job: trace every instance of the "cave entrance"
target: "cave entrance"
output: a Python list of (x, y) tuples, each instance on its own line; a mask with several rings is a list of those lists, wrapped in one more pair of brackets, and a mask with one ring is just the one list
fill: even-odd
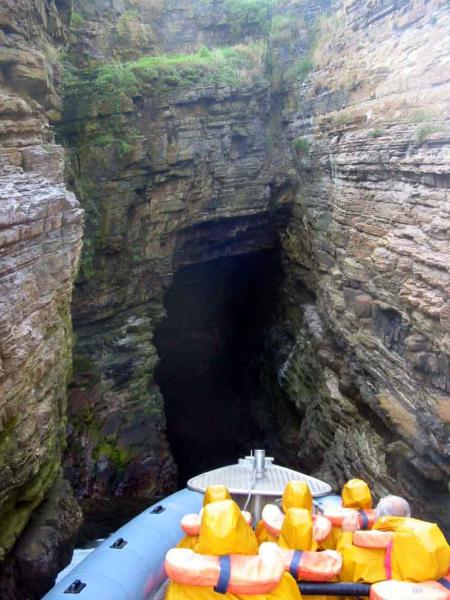
[(231, 463), (262, 442), (252, 408), (255, 404), (260, 387), (260, 367), (265, 335), (275, 306), (278, 287), (279, 267), (279, 253), (275, 250), (264, 250), (258, 252), (213, 260), (181, 268), (175, 275), (173, 282), (165, 297), (166, 318), (155, 331), (155, 342), (160, 358), (156, 377), (165, 400), (168, 439), (179, 471), (179, 485), (184, 487), (188, 478), (199, 473)]

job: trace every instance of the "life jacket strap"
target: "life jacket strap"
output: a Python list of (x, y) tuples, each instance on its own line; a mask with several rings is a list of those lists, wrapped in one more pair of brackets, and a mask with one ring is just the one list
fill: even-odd
[(361, 529), (364, 530), (368, 530), (369, 528), (369, 519), (365, 511), (363, 510), (358, 510), (358, 513), (361, 519)]
[(227, 591), (231, 575), (231, 564), (230, 555), (219, 556), (220, 574), (219, 579), (217, 584), (213, 590), (220, 594), (225, 594)]
[(438, 580), (438, 583), (445, 587), (448, 590), (450, 590), (450, 581), (446, 578), (442, 578)]
[(297, 580), (297, 575), (299, 566), (303, 553), (303, 551), (295, 551), (292, 558), (289, 568), (289, 571), (292, 576)]
[(393, 545), (393, 541), (390, 541), (386, 547), (384, 564), (386, 573), (386, 579), (391, 581), (392, 577), (392, 557)]

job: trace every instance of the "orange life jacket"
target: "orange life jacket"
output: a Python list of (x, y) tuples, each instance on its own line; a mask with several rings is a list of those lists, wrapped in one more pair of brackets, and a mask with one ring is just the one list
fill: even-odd
[[(279, 547), (278, 551), (283, 560), (285, 570), (289, 572), (296, 580), (320, 582), (327, 582), (333, 580), (340, 572), (342, 565), (342, 557), (338, 552), (331, 550), (319, 551), (297, 551)], [(262, 543), (262, 547), (271, 543)]]
[(214, 588), (217, 592), (226, 593), (252, 595), (265, 594), (274, 590), (279, 585), (284, 573), (284, 563), (275, 544), (267, 543), (260, 546), (258, 555), (242, 555), (234, 554), (221, 556), (207, 555), (197, 553), (192, 550), (175, 548), (169, 551), (166, 557), (165, 566), (167, 576), (172, 580), (180, 584)]
[(359, 519), (359, 526), (361, 530), (370, 529), (374, 525), (376, 517), (374, 509), (358, 509), (342, 507), (334, 510), (330, 509), (324, 511), (323, 516), (327, 518), (332, 523), (333, 527), (342, 527), (343, 520), (346, 516), (351, 515), (357, 512)]
[(394, 581), (385, 581), (374, 584), (371, 587), (370, 600), (450, 600), (450, 575), (436, 581), (428, 581), (420, 583), (414, 583)]
[[(285, 516), (279, 508), (275, 505), (266, 505), (263, 510), (262, 515), (262, 520), (267, 531), (274, 537), (278, 538), (282, 529)], [(323, 541), (329, 534), (331, 530), (331, 522), (326, 518), (320, 515), (311, 515), (313, 527), (313, 539), (317, 542)]]

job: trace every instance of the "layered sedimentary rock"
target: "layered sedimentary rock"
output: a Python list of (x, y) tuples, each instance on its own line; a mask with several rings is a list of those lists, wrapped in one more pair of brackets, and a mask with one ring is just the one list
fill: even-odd
[[(175, 271), (186, 265), (275, 246), (282, 229), (285, 283), (267, 350), (259, 400), (249, 408), (249, 416), (259, 424), (280, 459), (323, 475), (338, 486), (350, 475), (370, 478), (377, 496), (390, 490), (407, 495), (421, 515), (438, 518), (448, 503), (448, 214), (445, 202), (448, 183), (448, 134), (445, 42), (449, 15), (445, 3), (340, 2), (328, 17), (319, 16), (331, 7), (328, 2), (286, 2), (273, 5), (264, 20), (235, 13), (230, 2), (176, 4), (80, 3), (69, 56), (75, 68), (75, 99), (69, 92), (61, 134), (71, 149), (70, 181), (88, 212), (86, 248), (74, 305), (77, 334), (75, 372), (72, 388), (70, 443), (65, 469), (81, 496), (165, 494), (175, 483), (175, 470), (166, 440), (163, 399), (153, 377), (157, 358), (152, 332), (163, 316), (163, 296)], [(269, 53), (231, 78), (226, 61), (212, 68), (225, 55), (198, 48), (243, 41), (255, 60), (255, 43), (268, 42)], [(190, 52), (175, 65), (160, 56), (162, 51)], [(136, 61), (121, 68), (110, 64), (113, 58)], [(142, 51), (155, 58), (138, 63)], [(290, 227), (284, 225), (292, 207)]]
[[(246, 416), (281, 462), (316, 473), (339, 486), (351, 475), (368, 478), (377, 496), (391, 490), (412, 499), (416, 513), (449, 525), (449, 249), (449, 97), (447, 40), (450, 28), (448, 3), (442, 1), (330, 1), (149, 0), (5, 0), (0, 7), (0, 460), (3, 464), (0, 497), (0, 548), (2, 597), (38, 597), (47, 584), (44, 576), (65, 562), (80, 516), (60, 472), (61, 452), (68, 437), (64, 467), (80, 498), (152, 497), (174, 489), (177, 471), (167, 439), (164, 400), (154, 378), (158, 355), (153, 333), (164, 317), (164, 298), (175, 274), (194, 273), (185, 290), (213, 267), (234, 256), (237, 264), (258, 264), (263, 253), (280, 249), (282, 262), (280, 297), (266, 343), (260, 384), (251, 392)], [(81, 246), (82, 210), (64, 183), (64, 153), (53, 141), (49, 121), (68, 148), (66, 183), (75, 192), (87, 214), (83, 258), (73, 305), (76, 333), (72, 340), (69, 304)], [(207, 336), (211, 326), (204, 320), (197, 329)], [(64, 61), (64, 107), (59, 95)], [(71, 377), (68, 406), (65, 385)], [(212, 320), (219, 323), (218, 304)], [(186, 53), (169, 59), (165, 53)], [(44, 562), (42, 547), (50, 550)]]
[[(48, 126), (48, 117), (56, 118), (60, 107), (55, 88), (57, 80), (56, 44), (62, 40), (64, 9), (59, 12), (54, 3), (3, 2), (0, 11), (0, 334), (0, 460), (2, 476), (0, 498), (0, 595), (4, 598), (40, 597), (63, 562), (69, 558), (72, 541), (80, 520), (80, 512), (69, 488), (59, 482), (62, 450), (64, 446), (67, 403), (67, 384), (70, 378), (72, 336), (70, 310), (71, 291), (81, 251), (82, 211), (74, 195), (63, 184), (64, 156), (62, 148), (54, 144)], [(32, 543), (43, 543), (49, 558), (60, 555), (61, 559), (50, 561), (42, 573), (43, 557), (32, 553)], [(40, 575), (33, 588), (25, 592), (26, 580), (34, 572)], [(35, 517), (37, 508), (44, 517)], [(23, 591), (15, 588), (19, 580)], [(4, 556), (13, 549), (6, 562)]]
[(447, 2), (377, 2), (372, 3), (346, 2), (326, 20), (322, 20), (311, 58), (315, 67), (306, 81), (291, 90), (291, 99), (301, 99), (300, 110), (286, 110), (284, 116), (301, 184), (294, 217), (285, 238), (286, 262), (285, 302), (272, 341), (279, 401), (292, 403), (300, 413), (300, 427), (278, 420), (289, 445), (290, 456), (327, 479), (341, 485), (352, 474), (369, 478), (377, 495), (393, 491), (412, 499), (416, 513), (440, 521), (448, 530), (450, 457), (449, 438), (450, 381), (449, 376), (449, 221), (450, 143), (448, 60), (449, 11)]
[(255, 72), (237, 73), (224, 61), (225, 74), (211, 66), (209, 54), (199, 54), (192, 64), (188, 61), (167, 69), (156, 60), (136, 76), (140, 78), (133, 96), (116, 86), (116, 95), (93, 106), (88, 99), (99, 95), (88, 92), (102, 80), (92, 81), (92, 76), (82, 71), (81, 95), (66, 106), (65, 120), (61, 130), (71, 149), (72, 182), (88, 213), (88, 239), (74, 301), (74, 320), (77, 337), (74, 380), (70, 391), (71, 431), (65, 470), (80, 496), (129, 495), (153, 496), (166, 493), (175, 486), (176, 471), (165, 436), (164, 402), (153, 377), (157, 356), (153, 341), (153, 329), (163, 315), (163, 292), (169, 284), (174, 271), (185, 265), (270, 247), (276, 242), (277, 223), (285, 221), (285, 206), (293, 196), (286, 168), (275, 169), (270, 157), (271, 139), (271, 103), (269, 82), (261, 77), (261, 65), (255, 65)]

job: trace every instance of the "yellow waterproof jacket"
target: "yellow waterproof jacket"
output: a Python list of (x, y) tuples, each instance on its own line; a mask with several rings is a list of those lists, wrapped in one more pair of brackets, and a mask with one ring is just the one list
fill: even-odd
[[(313, 502), (310, 490), (306, 482), (298, 480), (294, 480), (287, 483), (282, 498), (282, 509), (285, 514), (291, 508), (304, 508), (312, 512)], [(278, 538), (270, 533), (266, 528), (263, 521), (259, 521), (256, 527), (256, 534), (259, 544), (266, 542), (278, 543)]]
[(269, 532), (265, 526), (264, 522), (261, 519), (257, 524), (255, 531), (256, 536), (257, 540), (260, 545), (265, 542), (269, 542), (276, 543), (278, 542), (278, 537), (273, 535)]
[[(307, 508), (289, 508), (290, 501), (295, 501), (295, 495), (289, 494), (287, 502), (283, 504), (283, 508), (287, 506), (286, 514), (283, 523), (278, 543), (282, 548), (305, 551), (313, 551), (317, 550), (318, 545), (313, 538), (313, 525), (311, 513)], [(320, 596), (307, 596), (312, 600), (328, 600), (328, 597)], [(312, 505), (312, 497), (311, 499), (311, 507)], [(286, 498), (283, 495), (283, 500)]]
[[(360, 479), (351, 479), (343, 486), (341, 494), (342, 501), (342, 505), (344, 508), (365, 509), (371, 509), (373, 504), (370, 488), (366, 482)], [(330, 533), (330, 534), (320, 545), (321, 549), (339, 549), (340, 538), (342, 534), (342, 529), (334, 525)]]
[(284, 514), (291, 508), (300, 508), (307, 509), (311, 514), (313, 507), (313, 501), (310, 489), (305, 481), (295, 480), (287, 483), (282, 498), (282, 507)]
[(211, 503), (226, 500), (230, 500), (231, 496), (227, 487), (223, 485), (212, 485), (207, 488), (205, 492), (203, 502), (203, 506), (206, 506)]
[(450, 562), (450, 548), (441, 530), (436, 524), (408, 517), (382, 517), (376, 521), (373, 530), (394, 532), (392, 544), (387, 550), (386, 565), (388, 578), (404, 581), (419, 582), (442, 578), (448, 573)]
[(364, 548), (353, 545), (353, 532), (344, 532), (340, 533), (337, 549), (341, 554), (343, 559), (343, 565), (339, 579), (346, 582), (359, 582), (374, 583), (386, 579), (386, 572), (384, 564), (385, 552), (385, 548)]
[(420, 582), (442, 578), (447, 574), (450, 561), (450, 549), (442, 533), (437, 525), (416, 519), (404, 517), (382, 517), (375, 524), (372, 530), (392, 532), (392, 540), (383, 548), (373, 548), (356, 546), (353, 542), (353, 532), (343, 532), (337, 548), (341, 553), (343, 558), (343, 566), (340, 579), (346, 581), (373, 583), (387, 579), (392, 579), (401, 581)]
[[(258, 553), (258, 544), (255, 534), (243, 517), (237, 504), (231, 500), (226, 500), (209, 504), (203, 509), (200, 531), (197, 543), (194, 548), (196, 553), (220, 556), (232, 554), (254, 555)], [(252, 595), (219, 594), (211, 588), (187, 585), (171, 582), (166, 593), (166, 600), (301, 600), (301, 595), (295, 581), (288, 573), (284, 573), (278, 586), (272, 593)]]
[[(203, 507), (207, 506), (208, 504), (225, 500), (231, 499), (231, 496), (227, 487), (223, 485), (212, 485), (207, 488), (204, 495), (203, 503)], [(194, 549), (198, 541), (198, 536), (185, 535), (182, 540), (178, 543), (177, 547), (181, 548), (190, 549)]]
[[(290, 509), (306, 509), (311, 515), (313, 508), (313, 500), (309, 485), (304, 481), (298, 480), (294, 480), (287, 483), (282, 496), (282, 510), (286, 515)], [(277, 543), (278, 539), (267, 530), (262, 521), (257, 524), (256, 533), (259, 544), (269, 541)], [(314, 542), (308, 550), (325, 549), (334, 549), (336, 546), (330, 536), (318, 544)]]
[(318, 543), (313, 540), (313, 524), (311, 514), (307, 509), (299, 508), (289, 508), (285, 515), (278, 542), (280, 547), (289, 549), (305, 551), (315, 551)]

